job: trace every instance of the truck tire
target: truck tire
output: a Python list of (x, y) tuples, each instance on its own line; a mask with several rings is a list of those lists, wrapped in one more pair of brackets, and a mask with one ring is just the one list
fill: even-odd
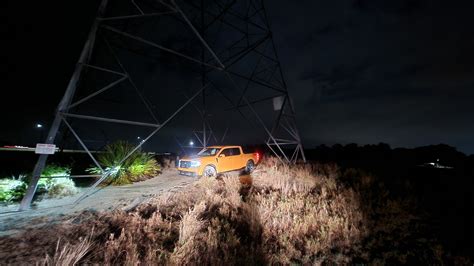
[(217, 172), (214, 166), (210, 165), (208, 165), (204, 168), (203, 172), (203, 176), (206, 177), (211, 178), (215, 178), (217, 176)]
[(245, 168), (246, 172), (250, 173), (255, 169), (255, 165), (253, 161), (251, 160), (250, 159), (247, 163)]

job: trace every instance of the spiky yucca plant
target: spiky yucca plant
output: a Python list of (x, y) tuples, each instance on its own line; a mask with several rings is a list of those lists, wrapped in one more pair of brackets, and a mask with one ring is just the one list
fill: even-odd
[[(104, 152), (98, 155), (98, 161), (105, 170), (111, 173), (105, 182), (115, 185), (122, 185), (144, 180), (151, 178), (160, 172), (160, 167), (156, 160), (150, 155), (140, 150), (136, 151), (125, 160), (126, 161), (121, 162), (122, 159), (131, 152), (135, 148), (132, 144), (125, 141), (117, 141), (117, 142), (107, 145)], [(96, 167), (88, 168), (88, 172), (96, 174), (101, 174), (100, 168)]]

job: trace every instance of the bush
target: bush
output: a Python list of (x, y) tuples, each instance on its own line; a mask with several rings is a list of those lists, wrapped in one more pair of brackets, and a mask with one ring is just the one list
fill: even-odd
[(78, 193), (78, 190), (73, 180), (69, 178), (50, 178), (46, 179), (46, 185), (47, 197), (50, 198), (69, 196)]
[(72, 169), (68, 166), (60, 166), (56, 164), (49, 164), (47, 165), (46, 165), (41, 175), (41, 177), (66, 177), (70, 176), (71, 170)]
[(0, 179), (0, 203), (6, 203), (15, 202), (21, 200), (26, 191), (27, 187), (27, 185), (24, 181), (20, 179), (21, 177), (17, 179), (13, 178), (4, 178)]
[[(38, 182), (36, 192), (36, 196), (43, 198), (54, 198), (72, 195), (77, 193), (78, 191), (73, 180), (69, 178), (71, 170), (71, 168), (67, 166), (61, 166), (54, 164), (46, 166)], [(13, 177), (0, 179), (0, 203), (8, 203), (17, 202), (21, 200), (26, 192), (26, 190), (31, 179), (31, 175), (21, 175), (17, 178)]]
[(68, 196), (76, 194), (78, 191), (73, 180), (69, 177), (72, 169), (68, 166), (60, 166), (56, 164), (50, 164), (46, 166), (41, 175), (41, 177), (38, 183), (37, 193), (43, 192), (43, 197), (51, 198)]
[[(150, 155), (140, 150), (135, 151), (132, 155), (119, 165), (122, 159), (133, 150), (135, 146), (124, 141), (119, 141), (106, 146), (104, 153), (100, 153), (97, 157), (98, 161), (105, 171), (110, 171), (111, 173), (106, 181), (108, 184), (119, 185), (130, 184), (134, 182), (141, 181), (154, 177), (161, 171), (160, 167), (156, 160)], [(97, 167), (93, 167), (86, 170), (89, 172), (95, 174), (102, 174), (100, 169)]]

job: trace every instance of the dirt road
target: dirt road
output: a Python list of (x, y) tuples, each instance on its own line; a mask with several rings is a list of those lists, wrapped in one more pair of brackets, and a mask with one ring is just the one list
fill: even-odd
[(55, 222), (65, 216), (77, 214), (85, 210), (100, 211), (109, 211), (117, 209), (127, 210), (139, 204), (147, 199), (161, 194), (167, 192), (176, 191), (196, 181), (197, 178), (178, 175), (175, 169), (166, 170), (157, 177), (142, 182), (121, 186), (111, 186), (99, 189), (93, 194), (76, 204), (73, 203), (79, 198), (82, 193), (70, 197), (66, 197), (59, 199), (49, 199), (43, 200), (35, 204), (31, 210), (22, 212), (18, 212), (18, 205), (12, 205), (5, 207), (0, 207), (0, 235), (5, 235), (12, 234), (28, 226), (39, 226)]

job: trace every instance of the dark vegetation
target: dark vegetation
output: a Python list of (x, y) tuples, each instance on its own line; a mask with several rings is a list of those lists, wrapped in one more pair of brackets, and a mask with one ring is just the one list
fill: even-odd
[[(377, 145), (356, 146), (356, 144), (327, 146), (322, 145), (307, 151), (307, 155), (310, 160), (321, 162), (336, 162), (343, 169), (356, 168), (376, 176), (385, 186), (393, 199), (394, 198), (413, 201), (417, 214), (423, 216), (429, 230), (444, 246), (450, 252), (457, 255), (472, 256), (473, 223), (472, 206), (473, 202), (472, 187), (474, 176), (474, 155), (467, 156), (450, 146), (441, 144), (410, 149), (401, 148), (391, 149), (389, 145), (381, 143)], [(430, 162), (438, 162), (442, 165), (453, 168), (435, 168), (424, 164)]]

